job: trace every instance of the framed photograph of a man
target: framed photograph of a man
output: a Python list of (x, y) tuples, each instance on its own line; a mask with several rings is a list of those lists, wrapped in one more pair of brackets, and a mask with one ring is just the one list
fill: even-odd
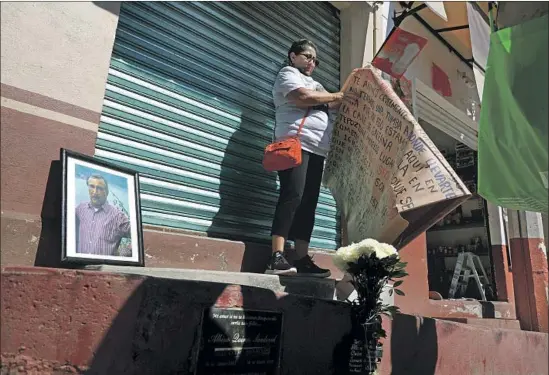
[(63, 167), (62, 206), (62, 261), (87, 264), (111, 264), (144, 266), (144, 256), (142, 234), (138, 173), (100, 160), (61, 148), (61, 158)]

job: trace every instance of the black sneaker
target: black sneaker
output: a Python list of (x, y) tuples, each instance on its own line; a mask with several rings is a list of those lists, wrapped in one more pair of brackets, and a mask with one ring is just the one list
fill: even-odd
[(282, 275), (296, 274), (297, 271), (295, 267), (292, 267), (286, 259), (281, 251), (278, 251), (272, 254), (271, 260), (270, 260), (265, 273), (269, 274)]
[(329, 269), (324, 269), (319, 267), (313, 262), (311, 257), (308, 255), (296, 261), (295, 260), (294, 265), (297, 269), (298, 276), (304, 276), (324, 278), (331, 276), (331, 273)]

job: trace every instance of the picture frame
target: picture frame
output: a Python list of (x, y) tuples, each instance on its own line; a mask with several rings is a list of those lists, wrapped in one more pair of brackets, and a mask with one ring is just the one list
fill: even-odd
[(144, 266), (144, 255), (139, 188), (139, 173), (84, 154), (61, 148), (60, 155), (62, 165), (61, 236), (62, 246), (61, 263), (122, 265), (133, 266)]

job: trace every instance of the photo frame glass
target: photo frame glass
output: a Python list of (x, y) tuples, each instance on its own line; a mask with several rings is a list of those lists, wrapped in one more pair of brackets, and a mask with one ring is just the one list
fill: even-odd
[(138, 188), (138, 173), (124, 170), (115, 166), (109, 167), (105, 163), (74, 153), (65, 150), (63, 154), (65, 186), (64, 205), (64, 260), (94, 263), (109, 263), (143, 265), (142, 232)]

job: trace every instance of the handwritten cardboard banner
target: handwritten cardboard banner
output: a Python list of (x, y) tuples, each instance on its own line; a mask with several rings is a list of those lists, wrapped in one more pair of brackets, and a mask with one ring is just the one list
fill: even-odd
[(366, 238), (373, 238), (401, 248), (430, 227), (468, 198), (471, 194), (388, 83), (382, 79), (378, 69), (369, 65), (354, 74), (346, 84), (346, 90), (352, 90), (360, 96), (358, 100), (346, 100), (341, 106), (333, 130), (330, 152), (326, 161), (324, 184), (330, 189), (347, 224), (347, 234), (349, 242), (358, 242)]

